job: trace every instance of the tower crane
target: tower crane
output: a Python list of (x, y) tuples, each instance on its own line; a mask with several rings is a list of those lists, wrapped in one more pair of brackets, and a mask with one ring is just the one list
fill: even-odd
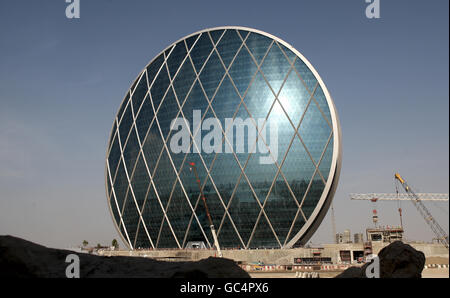
[[(397, 192), (396, 194), (392, 193), (369, 193), (365, 194), (361, 193), (354, 193), (350, 194), (350, 200), (368, 200), (375, 204), (378, 201), (412, 201), (408, 194), (401, 194)], [(415, 195), (422, 201), (449, 201), (449, 195), (441, 193), (416, 193)], [(373, 221), (376, 227), (378, 220), (377, 209), (373, 209)], [(400, 226), (403, 227), (402, 216), (402, 210), (403, 209), (399, 208), (400, 222)]]
[[(411, 200), (408, 194), (380, 193), (374, 193), (360, 194), (352, 193), (349, 197), (353, 200), (371, 200), (373, 199), (387, 201), (409, 201)], [(422, 201), (448, 201), (450, 195), (441, 193), (416, 193), (416, 196)]]
[(402, 186), (419, 212), (423, 217), (432, 230), (435, 234), (437, 239), (449, 250), (449, 239), (447, 234), (444, 230), (438, 223), (425, 206), (419, 196), (416, 194), (414, 192), (404, 179), (400, 176), (397, 172), (394, 177)]
[(218, 255), (221, 259), (222, 253), (219, 244), (217, 236), (213, 222), (206, 201), (206, 199), (204, 195), (203, 190), (201, 186), (201, 182), (197, 172), (196, 167), (194, 162), (190, 162), (189, 164), (190, 166), (190, 170), (194, 172), (196, 180), (197, 183), (199, 188), (202, 201), (203, 201), (206, 214), (209, 221), (211, 231), (216, 249), (217, 249)]

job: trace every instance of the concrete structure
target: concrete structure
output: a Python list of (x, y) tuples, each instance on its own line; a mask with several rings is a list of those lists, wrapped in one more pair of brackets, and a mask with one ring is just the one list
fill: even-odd
[[(241, 263), (258, 263), (282, 265), (292, 265), (299, 264), (294, 261), (299, 258), (310, 259), (329, 258), (332, 264), (358, 264), (360, 258), (364, 249), (363, 244), (326, 244), (320, 247), (308, 248), (278, 249), (266, 249), (232, 250), (226, 249), (222, 251), (224, 258), (229, 258)], [(134, 256), (154, 258), (160, 260), (176, 261), (197, 260), (203, 259), (212, 256), (216, 256), (216, 251), (212, 249), (205, 250), (203, 249), (182, 250), (175, 249), (171, 250), (145, 250), (123, 251), (100, 251), (99, 254), (106, 256), (114, 256), (118, 255), (125, 256)], [(426, 257), (440, 257), (449, 259), (449, 252), (442, 244), (419, 243), (410, 243), (411, 246), (424, 253)], [(373, 243), (372, 249), (374, 254), (377, 254), (381, 249), (390, 243)], [(351, 260), (345, 260), (348, 256)]]
[(363, 233), (355, 233), (354, 236), (354, 243), (357, 244), (362, 243), (364, 242), (364, 238)]
[(403, 233), (404, 231), (402, 227), (379, 227), (375, 228), (370, 228), (366, 230), (366, 234), (367, 240), (373, 242), (371, 243), (381, 242), (386, 243), (390, 243), (396, 241), (402, 241), (403, 239)]
[(351, 243), (352, 243), (351, 232), (349, 229), (344, 230), (344, 233), (337, 233), (335, 237), (336, 237), (336, 243), (339, 244), (346, 243), (344, 244)]
[(344, 232), (343, 237), (343, 243), (352, 243), (351, 236), (351, 231), (348, 229), (347, 228)]

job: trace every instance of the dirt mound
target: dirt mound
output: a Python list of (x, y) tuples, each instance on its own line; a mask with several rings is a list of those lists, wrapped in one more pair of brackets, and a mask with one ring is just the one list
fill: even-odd
[(0, 236), (0, 278), (5, 277), (47, 277), (66, 278), (66, 269), (70, 264), (66, 262), (66, 257), (71, 254), (79, 255), (80, 262), (80, 278), (101, 277), (106, 277), (179, 278), (250, 278), (250, 276), (230, 259), (216, 258), (210, 258), (194, 262), (166, 262), (136, 257), (107, 257), (78, 253), (72, 251), (49, 248), (18, 238), (10, 236)]

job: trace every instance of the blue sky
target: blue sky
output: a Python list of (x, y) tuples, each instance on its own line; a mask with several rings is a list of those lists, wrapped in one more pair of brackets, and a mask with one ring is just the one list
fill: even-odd
[[(343, 135), (343, 166), (334, 204), (338, 232), (350, 227), (353, 232), (361, 232), (371, 221), (372, 203), (349, 201), (349, 193), (394, 192), (393, 174), (398, 171), (420, 192), (449, 192), (449, 2), (445, 0), (381, 0), (381, 19), (367, 19), (365, 15), (365, 0), (229, 1), (157, 1), (81, 0), (81, 19), (66, 19), (64, 0), (22, 1), (0, 0), (0, 234), (11, 234), (54, 247), (65, 247), (81, 243), (84, 238), (93, 243), (108, 243), (117, 236), (107, 206), (104, 182), (104, 163), (107, 141), (114, 116), (127, 89), (143, 67), (165, 47), (184, 36), (205, 28), (228, 25), (246, 26), (268, 32), (290, 43), (312, 63), (326, 84), (335, 102), (341, 122)], [(406, 237), (416, 240), (431, 240), (431, 232), (410, 202), (403, 202)], [(381, 202), (377, 206), (381, 222), (389, 225), (398, 224), (397, 203)], [(435, 216), (448, 232), (448, 203), (428, 204)], [(313, 243), (332, 241), (330, 218), (328, 214), (322, 225), (312, 239)]]

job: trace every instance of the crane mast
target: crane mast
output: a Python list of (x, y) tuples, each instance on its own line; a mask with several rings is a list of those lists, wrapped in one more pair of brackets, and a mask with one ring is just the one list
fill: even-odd
[(414, 192), (406, 182), (400, 175), (401, 174), (396, 173), (394, 177), (398, 181), (399, 181), (402, 186), (419, 212), (423, 217), (432, 230), (435, 234), (437, 239), (449, 250), (449, 239), (447, 234), (441, 226), (437, 222), (426, 207), (418, 196)]
[(217, 250), (219, 258), (220, 257), (222, 257), (222, 253), (219, 244), (217, 236), (213, 222), (206, 201), (201, 184), (200, 179), (197, 172), (196, 167), (194, 162), (190, 162), (190, 169), (194, 172), (196, 180), (197, 183), (200, 191), (201, 198), (204, 204), (205, 211), (209, 222), (212, 235), (213, 236), (214, 244)]

